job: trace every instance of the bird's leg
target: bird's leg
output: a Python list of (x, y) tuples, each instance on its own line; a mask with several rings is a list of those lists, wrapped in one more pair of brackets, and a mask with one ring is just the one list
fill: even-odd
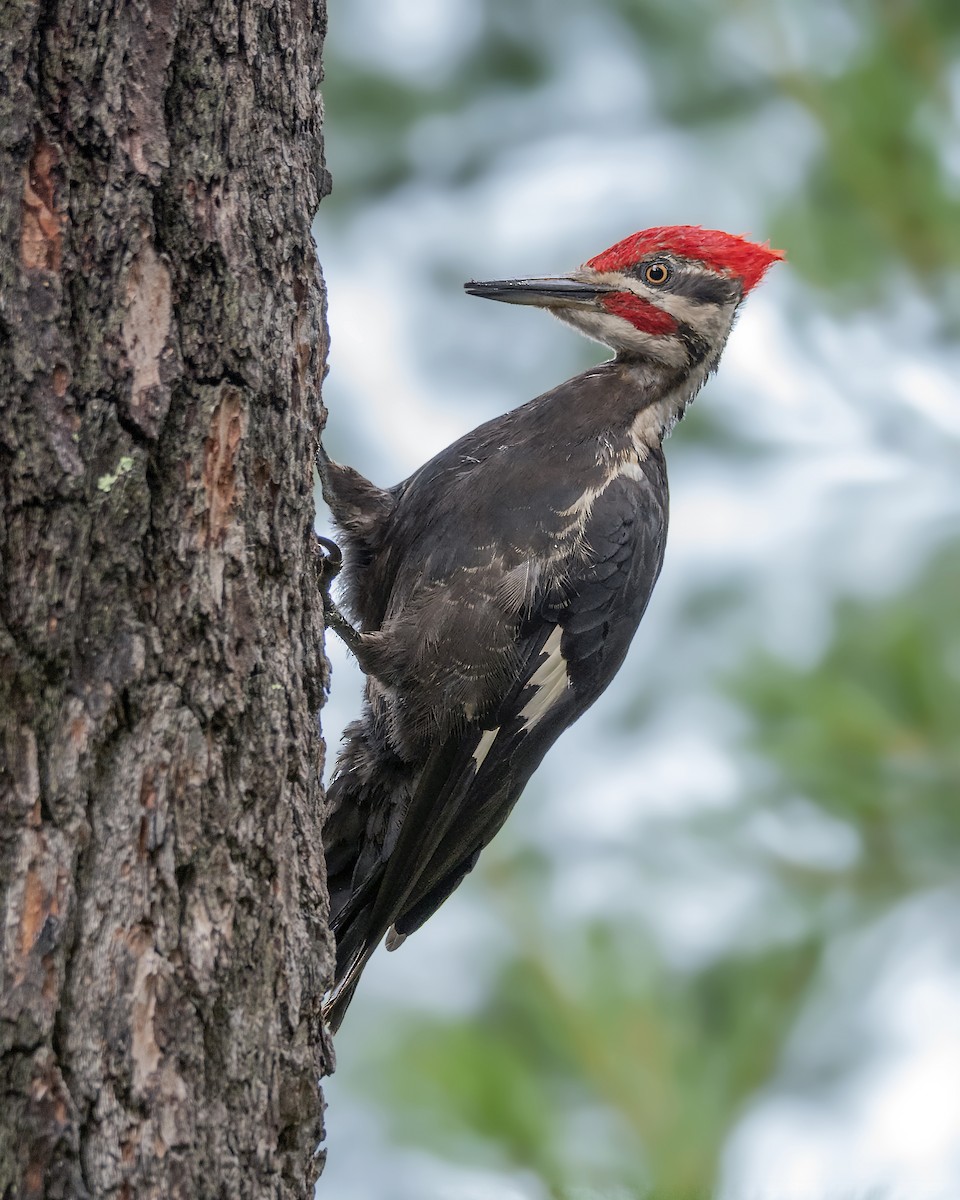
[(369, 656), (364, 634), (357, 630), (343, 614), (330, 594), (330, 588), (342, 568), (343, 560), (342, 553), (337, 543), (314, 533), (316, 551), (321, 558), (320, 567), (320, 587), (323, 604), (325, 625), (336, 633), (356, 658), (361, 667), (367, 674), (371, 673), (372, 664), (368, 662)]
[(337, 543), (330, 539), (314, 534), (316, 551), (320, 557), (320, 586), (326, 626), (334, 630), (349, 648), (355, 651), (362, 644), (362, 634), (354, 628), (340, 610), (330, 593), (333, 582), (342, 569), (343, 563), (342, 551)]

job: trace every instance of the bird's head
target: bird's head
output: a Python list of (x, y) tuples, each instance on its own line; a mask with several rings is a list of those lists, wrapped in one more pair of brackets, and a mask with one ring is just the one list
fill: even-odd
[(773, 262), (784, 257), (782, 252), (728, 233), (691, 226), (668, 226), (648, 229), (631, 235), (594, 257), (567, 276), (466, 283), (468, 293), (505, 302), (537, 305), (623, 356), (657, 361), (678, 371), (713, 366), (727, 339), (737, 308)]

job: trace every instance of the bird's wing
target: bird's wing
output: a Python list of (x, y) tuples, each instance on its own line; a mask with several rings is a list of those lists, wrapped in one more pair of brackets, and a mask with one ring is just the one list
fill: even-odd
[(454, 890), (503, 823), (536, 767), (557, 737), (600, 695), (621, 665), (661, 568), (666, 529), (665, 497), (631, 479), (614, 481), (594, 503), (583, 530), (583, 552), (568, 563), (562, 599), (548, 594), (524, 622), (518, 647), (518, 669), (495, 714), (480, 728), (473, 724), (457, 737), (449, 773), (443, 776), (440, 795), (423, 796), (423, 813), (408, 812), (401, 835), (386, 872), (404, 883), (377, 905), (382, 920), (394, 927), (393, 944), (424, 922)]

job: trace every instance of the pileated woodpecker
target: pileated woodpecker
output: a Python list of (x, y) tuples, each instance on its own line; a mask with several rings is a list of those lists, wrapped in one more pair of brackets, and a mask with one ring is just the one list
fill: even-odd
[[(338, 1028), (365, 964), (382, 937), (393, 950), (450, 896), (499, 829), (549, 747), (601, 694), (622, 664), (661, 568), (667, 529), (668, 488), (661, 442), (716, 366), (741, 302), (781, 253), (724, 232), (682, 226), (647, 229), (619, 242), (567, 276), (465, 284), (470, 295), (541, 307), (615, 351), (614, 357), (465, 435), (401, 483), (385, 491), (320, 452), (322, 491), (342, 535), (344, 597), (360, 628), (354, 628), (325, 593), (326, 617), (354, 652), (367, 677), (363, 714), (347, 728), (330, 790), (324, 839), (337, 959), (334, 985), (324, 1012), (332, 1029)], [(337, 546), (328, 542), (326, 589), (340, 562)]]

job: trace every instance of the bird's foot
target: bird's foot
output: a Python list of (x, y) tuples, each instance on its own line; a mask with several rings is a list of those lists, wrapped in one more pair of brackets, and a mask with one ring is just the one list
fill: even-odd
[(314, 532), (314, 549), (320, 560), (320, 581), (321, 591), (325, 599), (334, 580), (341, 571), (343, 564), (343, 556), (339, 545), (333, 540), (320, 536)]
[(330, 539), (314, 534), (316, 552), (321, 559), (320, 566), (320, 586), (326, 626), (334, 631), (354, 654), (363, 667), (363, 634), (353, 627), (330, 595), (330, 588), (343, 566), (342, 552), (338, 544)]

